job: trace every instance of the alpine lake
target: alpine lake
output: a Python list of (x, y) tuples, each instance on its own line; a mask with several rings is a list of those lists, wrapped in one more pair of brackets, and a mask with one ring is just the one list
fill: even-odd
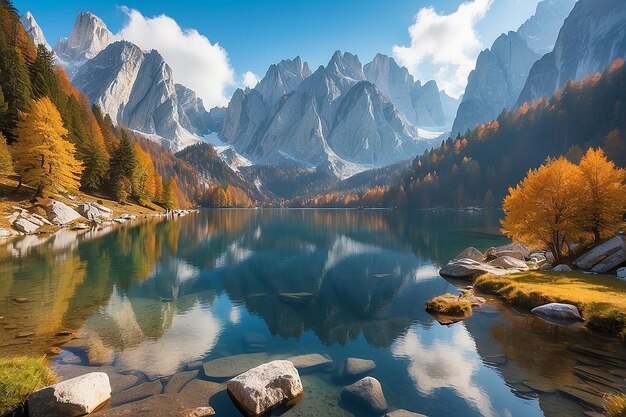
[[(468, 246), (484, 249), (509, 242), (499, 232), (500, 210), (462, 211), (232, 209), (206, 210), (180, 218), (137, 221), (111, 228), (78, 232), (63, 230), (47, 236), (25, 236), (0, 246), (0, 355), (42, 354), (57, 346), (61, 352), (50, 357), (53, 370), (62, 378), (97, 369), (126, 378), (124, 388), (157, 380), (165, 386), (176, 373), (198, 369), (196, 378), (221, 382), (226, 380), (206, 373), (202, 364), (231, 356), (230, 366), (234, 369), (301, 354), (318, 353), (332, 359), (332, 365), (301, 374), (305, 393), (297, 405), (275, 409), (272, 415), (297, 416), (368, 416), (365, 411), (339, 397), (343, 387), (355, 381), (340, 372), (343, 361), (349, 357), (373, 360), (377, 366), (369, 374), (380, 381), (390, 409), (405, 409), (432, 417), (455, 416), (513, 417), (556, 416), (585, 417), (593, 408), (557, 388), (582, 382), (575, 369), (593, 362), (592, 349), (615, 352), (615, 364), (595, 364), (623, 372), (622, 349), (614, 339), (589, 334), (580, 326), (559, 326), (505, 306), (492, 297), (467, 320), (444, 327), (423, 310), (426, 300), (446, 292), (457, 292), (468, 283), (448, 281), (437, 274), (440, 267)], [(224, 390), (209, 399), (218, 416), (241, 416)], [(123, 395), (114, 393), (112, 401), (124, 402)]]

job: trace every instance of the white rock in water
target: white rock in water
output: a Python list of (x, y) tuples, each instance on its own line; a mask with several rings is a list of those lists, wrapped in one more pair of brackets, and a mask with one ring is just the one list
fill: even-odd
[(535, 308), (530, 311), (534, 314), (550, 317), (558, 319), (573, 320), (583, 320), (576, 306), (570, 304), (558, 303), (549, 303)]
[(102, 372), (94, 372), (64, 381), (42, 389), (31, 394), (27, 398), (28, 409), (30, 417), (76, 417), (91, 413), (99, 406), (111, 397), (111, 388), (107, 374)]
[(342, 392), (341, 395), (347, 398), (367, 407), (371, 411), (377, 413), (381, 413), (388, 409), (388, 405), (384, 396), (380, 382), (376, 379), (372, 377), (366, 377), (353, 384), (345, 387)]
[(13, 221), (12, 226), (17, 230), (24, 233), (33, 233), (41, 226), (23, 218), (19, 218), (14, 222)]
[(53, 223), (57, 225), (64, 225), (82, 217), (79, 213), (70, 207), (63, 203), (58, 201), (56, 201), (51, 205), (46, 208), (48, 215), (48, 219)]
[(236, 401), (249, 415), (258, 416), (301, 395), (304, 391), (298, 371), (291, 362), (284, 360), (277, 360), (255, 367), (232, 379), (227, 382), (227, 390)]

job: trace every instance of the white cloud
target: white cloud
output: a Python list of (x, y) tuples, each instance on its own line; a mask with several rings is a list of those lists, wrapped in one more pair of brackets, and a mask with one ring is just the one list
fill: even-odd
[(440, 87), (450, 95), (457, 97), (463, 92), (467, 82), (467, 77), (474, 66), (475, 60), (483, 45), (476, 31), (476, 24), (483, 18), (494, 0), (473, 0), (461, 4), (456, 11), (448, 15), (439, 15), (432, 6), (420, 9), (415, 19), (415, 23), (409, 27), (411, 46), (393, 46), (393, 52), (395, 57), (400, 64), (407, 67), (412, 75), (419, 79), (423, 65), (431, 65), (439, 68), (434, 77)]
[(128, 20), (116, 36), (119, 39), (124, 39), (134, 43), (144, 50), (157, 50), (173, 70), (175, 82), (180, 83), (194, 90), (203, 100), (206, 107), (223, 106), (229, 102), (224, 89), (235, 84), (235, 73), (230, 65), (227, 52), (217, 43), (212, 44), (207, 38), (194, 29), (182, 29), (175, 20), (165, 15), (148, 18), (144, 17), (139, 11), (123, 7), (122, 10), (128, 15)]
[(255, 87), (260, 80), (260, 79), (257, 75), (250, 71), (248, 71), (243, 74), (243, 86), (251, 89)]

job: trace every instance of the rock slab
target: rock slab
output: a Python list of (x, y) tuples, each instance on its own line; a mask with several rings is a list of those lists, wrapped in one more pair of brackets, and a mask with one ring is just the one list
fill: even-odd
[(344, 365), (345, 373), (348, 376), (357, 376), (362, 375), (371, 371), (375, 369), (376, 365), (374, 361), (365, 359), (355, 358), (346, 358)]
[(75, 417), (84, 415), (92, 412), (111, 397), (111, 388), (107, 374), (102, 372), (93, 372), (81, 376), (64, 381), (42, 389), (33, 393), (28, 396), (27, 402), (30, 417)]
[(384, 396), (380, 382), (376, 379), (372, 377), (366, 377), (353, 384), (347, 386), (341, 391), (341, 396), (345, 398), (361, 405), (368, 409), (368, 411), (375, 413), (382, 413), (388, 409), (388, 405)]
[(255, 367), (228, 381), (227, 386), (228, 391), (237, 404), (250, 415), (258, 416), (274, 408), (298, 397), (303, 394), (303, 386), (298, 371), (291, 362), (284, 360), (277, 360)]
[(309, 354), (294, 356), (285, 359), (290, 361), (296, 368), (299, 372), (311, 372), (323, 368), (327, 367), (331, 365), (333, 361), (329, 357), (316, 353), (312, 353), (314, 354)]

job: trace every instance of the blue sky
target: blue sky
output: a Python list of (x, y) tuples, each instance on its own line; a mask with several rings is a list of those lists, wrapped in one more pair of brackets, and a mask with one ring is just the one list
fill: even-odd
[[(415, 23), (416, 15), (423, 7), (433, 7), (436, 14), (443, 16), (455, 13), (462, 2), (458, 0), (265, 0), (233, 0), (177, 1), (131, 0), (93, 1), (65, 0), (57, 3), (46, 0), (13, 0), (20, 13), (30, 10), (44, 31), (49, 43), (54, 45), (59, 38), (68, 35), (79, 11), (88, 10), (102, 18), (113, 33), (117, 33), (130, 19), (121, 6), (136, 10), (147, 19), (163, 14), (173, 18), (182, 29), (195, 29), (213, 44), (217, 43), (225, 50), (233, 73), (233, 80), (224, 88), (227, 92), (239, 85), (246, 70), (262, 76), (269, 65), (282, 59), (301, 55), (313, 69), (325, 64), (336, 49), (356, 53), (365, 64), (378, 52), (393, 56), (393, 45), (412, 46), (408, 28)], [(489, 46), (500, 33), (515, 29), (534, 12), (538, 0), (469, 0), (486, 6), (487, 12), (476, 18), (473, 24), (479, 44), (474, 44), (467, 56), (474, 59), (479, 50)], [(422, 58), (419, 68), (410, 68), (411, 72), (425, 80), (434, 78), (441, 66), (437, 59)], [(455, 85), (451, 85), (449, 90), (460, 89)]]

